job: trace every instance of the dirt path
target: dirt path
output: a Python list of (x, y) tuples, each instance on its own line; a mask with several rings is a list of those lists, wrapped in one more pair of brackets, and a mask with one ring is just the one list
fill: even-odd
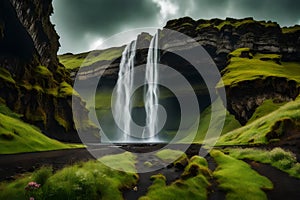
[[(31, 172), (38, 168), (42, 166), (49, 165), (53, 166), (53, 169), (56, 170), (68, 165), (71, 165), (77, 162), (82, 161), (86, 161), (91, 159), (95, 159), (84, 147), (79, 149), (71, 149), (52, 151), (40, 152), (26, 153), (7, 155), (0, 155), (0, 181), (7, 180), (13, 180), (16, 175), (27, 172)], [(112, 146), (102, 145), (104, 146), (98, 147), (94, 150), (100, 155), (109, 155), (117, 153), (116, 148)]]
[(260, 174), (270, 179), (274, 185), (274, 189), (270, 191), (266, 191), (266, 193), (268, 197), (268, 199), (275, 200), (295, 200), (300, 199), (300, 180), (289, 176), (289, 175), (269, 165), (263, 164), (253, 161), (247, 161), (251, 166), (254, 170), (255, 170)]
[[(13, 180), (16, 175), (26, 172), (31, 172), (44, 165), (52, 165), (55, 170), (59, 169), (67, 165), (73, 164), (79, 161), (86, 161), (92, 159), (96, 159), (85, 149), (70, 149), (65, 150), (42, 152), (28, 153), (9, 155), (0, 155), (0, 181), (7, 180)], [(300, 180), (293, 178), (271, 166), (251, 161), (247, 161), (251, 166), (255, 170), (262, 175), (270, 179), (274, 185), (274, 190), (266, 192), (268, 196), (268, 198), (273, 200), (282, 199), (289, 200), (300, 199)], [(139, 173), (139, 181), (136, 190), (129, 190), (123, 191), (124, 198), (129, 200), (134, 200), (146, 194), (149, 186), (152, 184), (150, 177), (155, 174), (162, 173), (167, 179), (167, 184), (170, 184), (179, 178), (182, 172), (177, 169), (166, 166), (153, 172), (143, 173)], [(161, 144), (154, 145), (123, 145), (122, 149), (137, 153), (150, 152), (159, 149), (164, 145)], [(208, 198), (210, 200), (221, 200), (225, 199), (225, 193), (219, 190), (217, 186), (217, 182), (215, 180), (211, 180), (212, 187), (209, 189), (210, 191)], [(101, 145), (93, 149), (99, 156), (109, 155), (119, 153), (117, 146)], [(149, 157), (142, 156), (138, 157), (137, 163), (136, 165), (138, 169), (144, 167), (144, 162), (150, 160), (155, 162), (155, 156)], [(186, 152), (189, 158), (198, 154), (200, 146), (198, 145), (192, 145)], [(210, 168), (213, 172), (216, 167), (216, 163), (208, 154), (206, 157)], [(170, 149), (180, 149), (181, 145), (172, 145)]]

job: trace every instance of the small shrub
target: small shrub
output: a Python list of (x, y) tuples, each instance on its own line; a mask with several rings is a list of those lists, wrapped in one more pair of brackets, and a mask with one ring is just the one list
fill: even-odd
[(274, 148), (270, 153), (271, 162), (272, 161), (276, 161), (283, 160), (285, 159), (290, 161), (291, 162), (297, 161), (296, 160), (296, 159), (294, 155), (292, 153), (284, 151), (283, 149), (279, 148)]
[(41, 168), (37, 171), (33, 173), (33, 179), (38, 183), (42, 185), (44, 185), (49, 177), (53, 176), (52, 175), (53, 170), (52, 167), (48, 166), (50, 167), (46, 166), (48, 167), (43, 167)]

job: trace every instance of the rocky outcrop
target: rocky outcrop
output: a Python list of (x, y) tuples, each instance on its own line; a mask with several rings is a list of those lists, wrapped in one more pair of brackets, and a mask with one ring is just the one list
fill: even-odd
[(277, 23), (269, 21), (268, 22), (262, 21), (256, 21), (252, 18), (238, 19), (227, 18), (224, 20), (219, 19), (201, 20), (196, 21), (188, 17), (168, 21), (166, 28), (181, 32), (193, 38), (203, 46), (214, 60), (220, 69), (222, 69), (226, 66), (227, 60), (227, 55), (234, 50), (240, 48), (250, 48), (253, 52), (268, 53), (279, 53), (283, 55), (283, 60), (288, 61), (300, 61), (300, 29), (297, 27), (291, 27), (289, 31), (283, 30)]
[[(58, 37), (49, 18), (53, 11), (52, 0), (46, 0), (42, 1), (34, 0), (26, 0), (22, 1), (16, 0), (2, 0), (0, 3), (0, 71), (0, 96), (12, 110), (23, 115), (23, 120), (34, 124), (41, 128), (46, 135), (60, 140), (71, 142), (79, 142), (79, 138), (74, 126), (72, 111), (72, 93), (71, 80), (68, 73), (63, 66), (59, 63), (56, 55), (59, 48)], [(75, 97), (74, 101), (82, 111), (82, 120), (87, 120), (87, 112), (84, 104), (79, 97)]]
[(300, 90), (296, 81), (290, 80), (285, 79), (287, 78), (273, 77), (269, 77), (265, 79), (258, 79), (251, 81), (244, 81), (240, 83), (234, 87), (226, 86), (227, 108), (230, 113), (234, 114), (237, 120), (244, 126), (250, 118), (251, 118), (257, 107), (261, 105), (266, 99), (272, 99), (276, 103), (286, 102), (294, 100), (299, 94)]

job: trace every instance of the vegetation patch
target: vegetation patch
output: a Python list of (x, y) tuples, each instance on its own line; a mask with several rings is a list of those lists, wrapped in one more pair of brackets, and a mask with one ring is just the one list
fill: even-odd
[(269, 22), (263, 21), (255, 21), (254, 19), (246, 18), (245, 19), (237, 20), (222, 20), (221, 22), (217, 21), (213, 22), (209, 20), (204, 20), (203, 23), (199, 24), (196, 30), (200, 30), (207, 27), (212, 27), (218, 29), (219, 31), (226, 26), (231, 26), (236, 29), (244, 25), (249, 24), (256, 24), (260, 25), (264, 27), (275, 27), (279, 25), (277, 23), (268, 21)]
[(188, 199), (207, 199), (207, 189), (210, 185), (209, 181), (211, 173), (207, 167), (207, 163), (205, 159), (198, 156), (194, 156), (190, 161), (189, 165), (185, 169), (180, 179), (175, 181), (169, 185), (166, 184), (166, 178), (161, 174), (153, 175), (150, 179), (154, 182), (148, 189), (147, 194), (138, 200), (148, 200), (171, 199), (175, 200)]
[(12, 78), (11, 73), (7, 70), (5, 68), (1, 67), (0, 70), (0, 79), (1, 79), (10, 83), (14, 84), (16, 83), (14, 79)]
[(268, 100), (264, 100), (263, 104), (261, 105), (257, 108), (256, 109), (252, 116), (248, 121), (247, 124), (249, 124), (258, 119), (278, 109), (282, 106), (286, 104), (286, 102), (276, 103), (275, 102), (273, 99), (266, 99)]
[(9, 154), (25, 152), (44, 151), (50, 150), (65, 149), (75, 147), (79, 147), (79, 145), (72, 145), (64, 144), (55, 140), (51, 139), (47, 137), (36, 127), (26, 123), (19, 119), (20, 115), (14, 113), (8, 108), (4, 104), (0, 105), (0, 154)]
[[(280, 56), (275, 54), (254, 54), (252, 59), (252, 54), (249, 48), (241, 48), (243, 49), (238, 49), (232, 52), (229, 56), (231, 57), (229, 65), (222, 71), (222, 79), (225, 86), (233, 87), (239, 85), (237, 84), (241, 82), (254, 80), (259, 79), (264, 79), (268, 77), (278, 77), (285, 78), (289, 80), (295, 80), (299, 85), (300, 81), (300, 63), (294, 62), (283, 62), (279, 63), (277, 62)], [(242, 56), (242, 52), (248, 52), (249, 57)], [(218, 87), (222, 87), (221, 82), (218, 85)]]
[(44, 66), (41, 65), (39, 66), (35, 69), (35, 72), (43, 76), (48, 77), (52, 77), (53, 76), (52, 72), (50, 72), (48, 68)]
[(109, 49), (101, 50), (97, 50), (85, 53), (77, 54), (68, 54), (60, 55), (58, 56), (59, 60), (67, 69), (72, 70), (81, 67), (89, 66), (97, 62), (107, 60), (111, 60), (116, 59), (121, 56), (123, 51), (124, 47), (114, 47)]
[(172, 163), (178, 168), (183, 168), (187, 165), (189, 161), (187, 156), (184, 152), (176, 150), (169, 149), (166, 149), (159, 151), (155, 154), (158, 158), (167, 163)]
[(280, 148), (275, 148), (270, 151), (266, 150), (257, 149), (249, 148), (242, 149), (240, 148), (235, 149), (233, 148), (229, 148), (231, 149), (227, 149), (227, 150), (232, 157), (239, 159), (247, 159), (252, 160), (266, 164), (269, 164), (276, 168), (289, 174), (289, 175), (300, 179), (300, 163), (297, 162), (296, 156), (292, 153), (288, 151), (286, 151)]
[(226, 192), (226, 199), (242, 199), (246, 200), (259, 199), (267, 199), (267, 197), (263, 190), (269, 190), (273, 189), (273, 185), (271, 181), (265, 177), (260, 175), (254, 170), (246, 163), (242, 161), (236, 159), (230, 156), (226, 155), (220, 151), (216, 150), (212, 150), (210, 154), (215, 160), (218, 165), (217, 169), (213, 172), (213, 176), (216, 178), (218, 183), (219, 183), (218, 187)]
[[(31, 174), (27, 174), (13, 182), (4, 182), (0, 184), (0, 199), (29, 199), (27, 195), (28, 192), (24, 189), (31, 181), (41, 186), (32, 194), (35, 199), (47, 199), (51, 200), (76, 199), (80, 200), (87, 199), (117, 199), (115, 200), (123, 199), (121, 190), (132, 188), (137, 183), (138, 175), (134, 173), (115, 170), (98, 161), (88, 161), (90, 162), (80, 163), (65, 168), (54, 173), (50, 167), (44, 167), (37, 171)], [(134, 169), (135, 157), (130, 153), (122, 153), (124, 154), (107, 156), (100, 159), (100, 160), (111, 161), (110, 165), (116, 166), (118, 168)], [(117, 160), (120, 162), (115, 162)]]
[(296, 26), (288, 27), (283, 27), (282, 29), (282, 33), (285, 34), (289, 34), (294, 33), (298, 31), (300, 31), (300, 26), (298, 25), (294, 25)]
[(249, 142), (253, 144), (264, 144), (269, 142), (274, 139), (279, 139), (283, 136), (288, 133), (290, 128), (299, 126), (300, 115), (299, 111), (300, 107), (300, 99), (299, 96), (296, 100), (287, 103), (276, 110), (264, 116), (259, 118), (248, 124), (242, 127), (229, 132), (220, 137), (217, 144), (220, 145), (230, 145), (245, 144), (249, 144)]

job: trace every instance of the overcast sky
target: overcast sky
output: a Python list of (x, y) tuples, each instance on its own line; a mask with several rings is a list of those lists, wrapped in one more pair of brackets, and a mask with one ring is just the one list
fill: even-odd
[[(170, 19), (189, 16), (195, 19), (224, 18), (229, 17), (242, 18), (251, 16), (258, 20), (270, 20), (278, 22), (281, 26), (288, 26), (296, 24), (300, 24), (300, 1), (296, 0), (53, 0), (54, 8), (54, 13), (50, 19), (55, 25), (56, 30), (60, 36), (60, 48), (59, 53), (64, 53), (69, 52), (76, 53), (94, 49), (106, 39), (115, 34), (136, 28), (149, 27), (162, 27)], [(129, 41), (134, 38), (128, 38)]]

